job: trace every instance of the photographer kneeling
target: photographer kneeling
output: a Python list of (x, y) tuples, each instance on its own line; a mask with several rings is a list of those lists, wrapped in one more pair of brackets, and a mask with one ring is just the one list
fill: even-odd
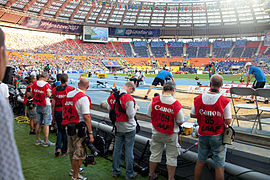
[[(85, 180), (89, 179), (80, 175), (79, 172), (82, 160), (86, 159), (86, 149), (84, 145), (83, 147), (83, 142), (89, 133), (89, 142), (92, 143), (94, 142), (94, 138), (92, 133), (91, 120), (90, 110), (91, 106), (91, 101), (89, 97), (85, 93), (89, 86), (89, 82), (86, 78), (82, 78), (78, 84), (78, 88), (68, 93), (66, 97), (63, 100), (63, 106), (64, 108), (62, 125), (67, 126), (68, 142), (68, 153), (70, 156), (70, 160), (72, 169), (69, 174), (72, 175), (72, 180)], [(88, 131), (84, 131), (87, 127)], [(81, 172), (83, 171), (81, 168)]]

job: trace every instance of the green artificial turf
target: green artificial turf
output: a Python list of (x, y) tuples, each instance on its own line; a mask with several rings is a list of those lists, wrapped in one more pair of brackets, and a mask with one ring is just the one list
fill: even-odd
[[(55, 150), (55, 146), (45, 148), (41, 146), (35, 146), (34, 143), (35, 139), (35, 135), (29, 135), (29, 125), (25, 124), (18, 124), (17, 121), (14, 121), (14, 131), (16, 142), (19, 152), (22, 165), (24, 176), (26, 180), (69, 180), (72, 178), (68, 175), (70, 168), (70, 163), (68, 155), (63, 157), (60, 156), (56, 158), (54, 155)], [(90, 180), (105, 180), (116, 179), (111, 177), (111, 173), (112, 163), (108, 160), (102, 157), (95, 157), (96, 165), (90, 165), (84, 168), (84, 172), (82, 175), (86, 177)], [(56, 137), (55, 133), (49, 135), (49, 140), (56, 143)], [(125, 173), (123, 168), (122, 171), (122, 175), (117, 179), (121, 180), (125, 179)], [(137, 180), (146, 180), (149, 178), (138, 175)], [(166, 179), (163, 177), (159, 177), (159, 179)]]

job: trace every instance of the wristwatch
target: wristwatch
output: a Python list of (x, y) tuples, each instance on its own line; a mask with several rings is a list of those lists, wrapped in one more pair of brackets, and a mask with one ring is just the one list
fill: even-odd
[(88, 132), (88, 134), (93, 134), (93, 131), (89, 131), (91, 132)]

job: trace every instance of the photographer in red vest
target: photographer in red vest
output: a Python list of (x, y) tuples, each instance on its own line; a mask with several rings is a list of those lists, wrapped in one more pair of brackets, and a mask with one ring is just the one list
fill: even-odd
[(161, 161), (162, 155), (165, 145), (166, 145), (166, 161), (168, 172), (168, 180), (174, 180), (175, 171), (177, 164), (177, 158), (179, 154), (180, 150), (180, 146), (178, 142), (178, 137), (179, 127), (184, 121), (184, 115), (182, 110), (182, 106), (174, 97), (176, 91), (176, 87), (175, 83), (171, 82), (167, 82), (163, 87), (163, 91), (161, 96), (157, 96), (152, 99), (152, 101), (148, 107), (148, 110), (147, 114), (151, 117), (153, 129), (152, 127), (152, 139), (150, 148), (151, 154), (149, 161), (150, 172), (149, 173), (149, 179), (152, 180), (157, 179), (157, 175), (155, 174), (155, 170), (157, 166)]
[[(48, 140), (49, 132), (49, 126), (51, 125), (52, 119), (51, 104), (50, 99), (51, 95), (51, 91), (49, 83), (47, 81), (49, 77), (49, 75), (47, 72), (43, 72), (40, 76), (39, 80), (34, 83), (32, 88), (33, 90), (33, 104), (36, 104), (36, 114), (37, 112), (36, 121), (36, 138), (35, 145), (41, 145), (41, 144), (45, 147), (56, 145)], [(41, 124), (44, 124), (43, 130), (44, 138), (44, 142), (40, 140), (40, 132)]]
[(33, 88), (33, 84), (37, 81), (36, 76), (30, 75), (28, 79), (29, 80), (29, 84), (26, 89), (24, 99), (24, 103), (26, 104), (27, 110), (27, 117), (29, 118), (30, 122), (30, 130), (29, 134), (36, 134), (35, 130), (36, 120), (36, 109), (35, 105), (33, 105)]
[[(67, 85), (68, 79), (68, 75), (66, 74), (60, 74), (62, 75), (58, 78), (61, 82), (61, 84), (53, 88), (52, 93), (53, 98), (52, 103), (52, 116), (55, 123), (56, 121), (57, 125), (57, 136), (56, 147), (55, 156), (59, 156), (59, 155), (61, 151), (62, 155), (66, 155), (67, 151), (67, 137), (66, 132), (62, 125), (62, 102), (65, 97), (66, 97), (67, 93), (74, 90), (75, 88)], [(63, 142), (63, 147), (62, 145)]]
[(89, 79), (83, 78), (78, 82), (78, 87), (74, 90), (69, 92), (63, 100), (63, 116), (62, 125), (67, 126), (68, 142), (68, 153), (70, 156), (70, 160), (72, 169), (69, 173), (72, 177), (73, 180), (78, 180), (76, 179), (84, 180), (88, 180), (79, 173), (79, 169), (81, 173), (83, 169), (80, 169), (81, 163), (86, 157), (86, 149), (82, 143), (85, 139), (88, 134), (89, 136), (89, 142), (93, 144), (94, 140), (91, 124), (91, 114), (90, 110), (91, 106), (91, 102), (90, 97), (85, 94), (85, 92), (89, 86)]
[(194, 101), (194, 105), (191, 110), (190, 115), (192, 118), (196, 118), (199, 126), (199, 139), (198, 154), (198, 158), (195, 169), (195, 175), (194, 179), (199, 180), (202, 174), (202, 170), (207, 159), (209, 154), (213, 152), (213, 159), (215, 166), (215, 172), (216, 180), (224, 180), (224, 171), (226, 152), (227, 147), (222, 143), (223, 137), (223, 133), (225, 126), (230, 124), (232, 120), (230, 100), (219, 93), (220, 89), (223, 84), (223, 79), (221, 75), (216, 74), (211, 77), (210, 82), (210, 91), (204, 94), (195, 97)]
[[(136, 131), (136, 125), (135, 116), (138, 109), (139, 111), (139, 106), (135, 104), (135, 100), (131, 95), (135, 90), (135, 86), (133, 82), (130, 81), (125, 83), (125, 84), (120, 91), (120, 95), (126, 93), (120, 97), (120, 100), (122, 108), (126, 113), (120, 111), (117, 105), (115, 109), (117, 115), (115, 125), (116, 127), (115, 140), (113, 156), (113, 161), (112, 176), (117, 177), (121, 175), (121, 168), (120, 170), (121, 162), (121, 157), (123, 145), (125, 147), (125, 151), (126, 173), (126, 179), (134, 179), (137, 175), (133, 169), (133, 162), (134, 158), (133, 151), (134, 144)], [(109, 107), (108, 105), (109, 110), (113, 109), (115, 102), (116, 104), (116, 99), (112, 93), (107, 100)]]

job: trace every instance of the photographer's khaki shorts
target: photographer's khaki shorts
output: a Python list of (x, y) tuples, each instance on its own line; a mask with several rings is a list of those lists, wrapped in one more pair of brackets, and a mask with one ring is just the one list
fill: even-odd
[(180, 148), (181, 148), (178, 142), (178, 135), (179, 134), (175, 133), (172, 135), (168, 135), (157, 132), (152, 134), (152, 139), (150, 149), (151, 153), (150, 160), (152, 162), (161, 162), (162, 154), (165, 146), (166, 144), (166, 164), (170, 166), (177, 166), (177, 158), (180, 153)]
[(70, 155), (73, 155), (73, 159), (76, 160), (84, 160), (86, 157), (86, 149), (82, 144), (82, 143), (85, 138), (80, 138), (76, 135), (72, 136), (68, 136), (68, 152), (66, 152)]

